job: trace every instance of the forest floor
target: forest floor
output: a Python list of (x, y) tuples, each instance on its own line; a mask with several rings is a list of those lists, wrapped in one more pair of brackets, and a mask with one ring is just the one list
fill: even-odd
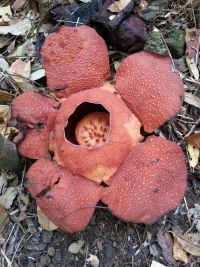
[[(200, 4), (198, 0), (184, 0), (168, 1), (164, 0), (148, 1), (142, 0), (140, 8), (140, 12), (144, 14), (150, 32), (157, 32), (161, 38), (157, 41), (162, 43), (169, 53), (176, 67), (183, 79), (185, 87), (185, 96), (182, 107), (179, 113), (157, 130), (157, 133), (180, 145), (184, 151), (187, 164), (188, 176), (188, 188), (184, 199), (175, 210), (164, 216), (155, 223), (151, 225), (136, 224), (124, 222), (115, 217), (105, 208), (97, 208), (86, 230), (72, 235), (65, 233), (60, 230), (48, 231), (44, 230), (39, 223), (35, 201), (26, 190), (26, 172), (31, 163), (27, 158), (23, 160), (23, 171), (18, 174), (9, 172), (1, 171), (0, 176), (5, 182), (4, 191), (10, 188), (16, 189), (9, 195), (10, 206), (4, 209), (8, 217), (3, 223), (0, 213), (0, 266), (27, 267), (84, 267), (88, 266), (101, 267), (149, 267), (170, 266), (200, 267), (200, 165), (198, 160), (200, 143), (199, 137), (200, 129), (200, 82), (199, 78), (200, 64), (200, 16)], [(31, 71), (41, 68), (41, 63), (35, 54), (36, 33), (39, 29), (44, 35), (57, 24), (47, 14), (53, 1), (28, 1), (24, 0), (10, 1), (0, 1), (0, 12), (5, 5), (12, 7), (11, 12), (13, 17), (20, 19), (28, 13), (30, 20), (34, 21), (29, 32), (23, 31), (23, 27), (15, 23), (15, 31), (19, 28), (19, 33), (9, 33), (0, 35), (0, 53), (9, 66), (17, 59), (21, 58), (26, 62), (30, 60), (32, 64)], [(38, 73), (40, 79), (26, 81), (21, 84), (11, 78), (2, 71), (1, 76), (0, 102), (4, 105), (10, 106), (12, 98), (26, 90), (46, 91), (46, 81), (42, 76), (42, 71)], [(193, 29), (194, 37), (198, 44), (194, 49), (197, 55), (195, 68), (186, 63), (187, 53), (190, 44), (186, 37), (169, 47), (168, 34), (175, 30), (181, 30), (181, 34), (185, 35), (189, 29)], [(109, 47), (111, 59), (112, 70), (126, 54)], [(76, 253), (71, 253), (69, 247), (73, 244), (77, 250)], [(193, 134), (198, 138), (194, 146), (194, 137), (190, 138)], [(172, 40), (178, 38), (175, 31), (175, 36), (171, 35)], [(2, 194), (2, 185), (0, 184), (0, 194)], [(64, 5), (68, 1), (59, 1)], [(71, 5), (75, 1), (69, 1)], [(0, 17), (6, 19), (5, 15)]]

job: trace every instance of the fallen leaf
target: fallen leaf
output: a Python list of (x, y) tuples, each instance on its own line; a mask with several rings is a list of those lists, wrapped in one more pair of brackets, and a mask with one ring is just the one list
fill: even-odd
[(29, 203), (29, 199), (27, 195), (25, 195), (22, 193), (21, 192), (17, 198), (18, 205), (20, 213), (19, 215), (15, 216), (15, 218), (18, 223), (26, 219), (27, 217), (26, 213), (25, 213), (27, 209)]
[(20, 19), (16, 18), (11, 20), (8, 26), (0, 26), (0, 34), (7, 35), (9, 33), (13, 35), (20, 36), (18, 35), (23, 35), (27, 32), (30, 31), (31, 27), (32, 27), (32, 23), (30, 19), (26, 17), (24, 19)]
[(15, 96), (16, 95), (11, 94), (6, 91), (1, 91), (0, 89), (0, 101), (11, 101)]
[(11, 20), (12, 14), (11, 9), (9, 4), (8, 6), (0, 7), (0, 25), (4, 25), (6, 24)]
[(27, 1), (28, 0), (15, 0), (15, 1), (12, 6), (12, 9), (17, 10), (22, 8)]
[(189, 262), (188, 257), (186, 253), (183, 249), (179, 243), (176, 238), (174, 238), (173, 251), (173, 255), (176, 260), (181, 261), (187, 264)]
[(49, 23), (45, 23), (41, 25), (39, 29), (39, 32), (43, 32), (47, 33), (55, 26), (53, 24)]
[(33, 42), (34, 42), (34, 38), (30, 38), (26, 40), (22, 45), (18, 46), (13, 50), (11, 51), (13, 52), (8, 55), (8, 58), (24, 57), (29, 56), (27, 57), (31, 57), (35, 56), (36, 52), (35, 51), (35, 46)]
[(2, 232), (5, 227), (9, 222), (9, 218), (7, 212), (5, 210), (1, 205), (0, 207), (0, 233), (2, 233)]
[(200, 205), (196, 203), (195, 205), (194, 203), (194, 208), (190, 208), (188, 211), (188, 215), (191, 220), (192, 218), (193, 223), (198, 231), (200, 232)]
[(19, 59), (14, 62), (13, 62), (11, 66), (8, 70), (8, 72), (17, 83), (23, 83), (24, 81), (24, 79), (28, 79), (30, 77), (30, 73), (31, 67), (30, 60), (29, 60), (26, 62), (25, 62), (20, 59)]
[(139, 7), (142, 9), (140, 10), (145, 10), (147, 8), (148, 4), (146, 0), (140, 0)]
[(88, 254), (86, 259), (86, 263), (92, 266), (93, 267), (98, 267), (99, 265), (99, 260), (97, 256), (96, 255)]
[(166, 266), (161, 264), (156, 261), (153, 260), (150, 267), (168, 267)]
[(3, 71), (7, 71), (8, 70), (9, 66), (8, 62), (3, 58), (0, 58), (0, 70)]
[(173, 254), (173, 240), (171, 234), (166, 232), (164, 233), (159, 232), (157, 235), (157, 240), (159, 244), (162, 249), (162, 253), (165, 259), (170, 266), (177, 266), (176, 260), (174, 259)]
[(0, 194), (4, 193), (6, 190), (7, 182), (6, 178), (2, 175), (0, 175)]
[(191, 93), (186, 92), (184, 95), (184, 101), (189, 104), (195, 107), (200, 108), (200, 98), (196, 96)]
[(0, 133), (5, 136), (4, 137), (8, 138), (11, 132), (15, 133), (19, 132), (16, 128), (8, 126), (8, 121), (9, 121), (11, 117), (11, 113), (10, 108), (8, 105), (0, 105)]
[(117, 70), (120, 65), (120, 61), (114, 61), (114, 65), (115, 71)]
[(132, 0), (118, 0), (120, 1), (116, 1), (109, 6), (108, 9), (109, 10), (112, 12), (119, 12), (125, 8), (131, 1)]
[(17, 194), (17, 190), (13, 187), (9, 187), (1, 196), (0, 194), (0, 204), (3, 208), (8, 209), (10, 209), (11, 205), (12, 205), (13, 201), (15, 198)]
[(3, 121), (5, 123), (10, 119), (11, 115), (10, 111), (10, 107), (7, 105), (0, 105), (0, 123)]
[(194, 29), (186, 29), (186, 34), (185, 38), (186, 42), (186, 60), (191, 76), (193, 76), (195, 80), (199, 80), (200, 75), (199, 72), (200, 71), (198, 66), (199, 66), (200, 63), (199, 56), (200, 40), (200, 29), (192, 28)]
[(36, 71), (32, 73), (31, 72), (30, 79), (32, 81), (34, 81), (39, 79), (45, 76), (45, 70), (44, 69), (40, 69)]
[(116, 16), (117, 15), (111, 15), (110, 17), (109, 15), (109, 20), (113, 20)]
[(10, 57), (10, 53), (12, 53), (15, 48), (16, 43), (16, 39), (14, 39), (9, 45), (7, 48), (8, 54), (9, 52), (8, 59)]
[(43, 229), (45, 229), (47, 231), (52, 231), (58, 229), (58, 228), (53, 222), (49, 220), (47, 216), (42, 212), (39, 206), (37, 206), (37, 210), (38, 220)]
[(189, 143), (187, 147), (189, 155), (190, 156), (189, 161), (190, 167), (195, 168), (197, 165), (199, 160), (200, 150), (199, 148), (197, 148), (190, 144)]
[(68, 251), (74, 254), (80, 253), (79, 252), (85, 243), (83, 240), (79, 240), (79, 241), (73, 243), (68, 247)]
[(7, 37), (2, 35), (1, 37), (0, 35), (0, 49), (9, 44), (10, 42), (10, 38)]
[(173, 234), (174, 238), (180, 245), (183, 250), (192, 255), (196, 256), (200, 256), (200, 233), (196, 233), (181, 235), (176, 235), (174, 232)]
[(199, 148), (200, 148), (200, 133), (194, 133), (196, 134), (192, 134), (187, 137), (186, 136), (186, 141), (194, 147)]
[(12, 77), (12, 78), (23, 91), (25, 91), (29, 90), (31, 85), (29, 80), (31, 69), (31, 64), (29, 59), (27, 62), (25, 62), (20, 59), (19, 59), (12, 63), (12, 64), (8, 70), (8, 72)]

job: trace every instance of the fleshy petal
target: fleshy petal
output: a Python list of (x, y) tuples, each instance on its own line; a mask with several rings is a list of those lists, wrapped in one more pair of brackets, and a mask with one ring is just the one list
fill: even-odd
[(183, 96), (184, 90), (182, 81), (178, 75), (172, 71), (172, 66), (170, 58), (158, 55), (158, 54), (143, 51), (127, 57), (119, 67), (115, 76), (116, 86), (117, 91), (119, 92), (129, 108), (135, 113), (143, 124), (145, 132), (151, 132), (173, 116), (178, 112), (181, 106), (181, 96)]
[(105, 189), (102, 199), (103, 202), (108, 205), (113, 214), (124, 220), (136, 223), (152, 223), (164, 214), (175, 208), (182, 199), (186, 190), (187, 182), (186, 184), (187, 173), (184, 159), (184, 155), (180, 147), (174, 143), (159, 137), (151, 136), (145, 142), (138, 145), (133, 149), (119, 170), (110, 182), (110, 186)]
[(68, 171), (59, 166), (53, 161), (45, 159), (40, 159), (32, 165), (27, 174), (29, 181), (28, 189), (36, 200), (42, 211), (46, 216), (62, 230), (72, 233), (84, 230), (88, 224), (94, 212), (97, 203), (101, 197), (102, 193), (102, 188), (95, 183), (78, 176), (74, 176)]
[(21, 126), (23, 135), (25, 135), (25, 139), (24, 136), (17, 145), (19, 151), (21, 155), (31, 158), (35, 159), (46, 156), (48, 151), (49, 139), (49, 131), (53, 128), (55, 120), (57, 113), (57, 109), (60, 104), (51, 98), (46, 96), (43, 96), (38, 93), (34, 92), (27, 92), (22, 94), (13, 100), (11, 107), (12, 113), (12, 119), (16, 120), (19, 125)]
[[(62, 102), (62, 104), (57, 116), (55, 125), (55, 135), (52, 139), (51, 144), (52, 149), (54, 152), (57, 163), (65, 168), (70, 170), (75, 174), (81, 175), (98, 183), (104, 182), (109, 184), (109, 180), (122, 163), (127, 154), (131, 151), (132, 147), (139, 143), (143, 139), (140, 133), (141, 123), (137, 118), (127, 107), (111, 87), (111, 85), (103, 88), (104, 89), (98, 88), (82, 91), (72, 95)], [(102, 111), (102, 109), (106, 110), (109, 114), (109, 133), (108, 140), (102, 144), (91, 148), (78, 145), (75, 135), (77, 124), (84, 116), (97, 111)], [(94, 126), (91, 121), (91, 125), (85, 128), (87, 132), (94, 133), (95, 131)], [(98, 139), (98, 135), (90, 137), (96, 139)]]
[(49, 88), (53, 90), (58, 89), (62, 89), (56, 94), (60, 97), (66, 97), (73, 93), (83, 90), (95, 87), (102, 86), (105, 80), (109, 79), (110, 73), (108, 51), (104, 40), (97, 34), (95, 30), (87, 26), (71, 27), (64, 26), (60, 27), (58, 32), (50, 34), (46, 39), (44, 44), (41, 50), (41, 54), (44, 60), (43, 66), (45, 69), (47, 77), (47, 81)]

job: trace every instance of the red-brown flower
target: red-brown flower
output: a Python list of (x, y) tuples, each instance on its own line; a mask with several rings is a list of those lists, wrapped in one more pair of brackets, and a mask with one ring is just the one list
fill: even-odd
[(145, 131), (150, 133), (179, 111), (183, 92), (183, 83), (176, 73), (172, 71), (170, 59), (150, 52), (139, 52), (126, 58), (116, 72), (114, 85), (105, 81), (109, 78), (108, 53), (104, 42), (93, 29), (86, 26), (75, 28), (62, 26), (59, 31), (48, 36), (42, 48), (42, 55), (50, 89), (55, 90), (58, 97), (63, 97), (59, 102), (47, 96), (43, 96), (35, 92), (27, 92), (17, 97), (12, 104), (12, 116), (22, 127), (24, 137), (18, 145), (19, 152), (24, 156), (34, 159), (38, 159), (30, 168), (27, 174), (29, 181), (28, 189), (44, 213), (60, 228), (71, 233), (83, 230), (87, 226), (99, 200), (107, 204), (112, 213), (124, 220), (134, 222), (151, 223), (155, 221), (161, 216), (176, 207), (183, 197), (186, 189), (186, 168), (183, 153), (178, 145), (159, 137), (151, 136), (145, 140), (140, 133), (142, 125)]

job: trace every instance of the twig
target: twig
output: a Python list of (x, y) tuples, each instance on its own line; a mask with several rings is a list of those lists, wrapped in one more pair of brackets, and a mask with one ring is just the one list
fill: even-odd
[(189, 209), (188, 208), (186, 197), (184, 197), (184, 201), (186, 208), (187, 212), (187, 216), (190, 226), (192, 225), (191, 222), (190, 218), (188, 214)]
[(23, 187), (23, 184), (25, 175), (26, 167), (26, 162), (24, 165), (24, 169), (23, 170), (21, 183), (20, 187), (20, 191), (22, 191)]
[[(143, 243), (141, 241), (140, 235), (138, 231), (137, 227), (134, 223), (134, 227), (137, 234), (140, 245), (141, 248), (144, 249)], [(145, 258), (145, 260), (148, 267), (149, 265), (149, 263), (147, 258), (144, 252), (145, 251), (142, 251)]]
[(184, 137), (184, 139), (187, 137), (193, 132), (197, 125), (199, 125), (200, 121), (200, 117), (195, 123)]
[(18, 250), (20, 246), (26, 235), (26, 232), (25, 232), (22, 237), (16, 248), (16, 249), (11, 260), (11, 264), (12, 264), (17, 252), (18, 252)]
[[(7, 257), (5, 253), (1, 248), (1, 253), (6, 261), (7, 262), (7, 266), (10, 267), (12, 267), (12, 264), (8, 257)], [(3, 266), (2, 265), (2, 267), (3, 267)]]

